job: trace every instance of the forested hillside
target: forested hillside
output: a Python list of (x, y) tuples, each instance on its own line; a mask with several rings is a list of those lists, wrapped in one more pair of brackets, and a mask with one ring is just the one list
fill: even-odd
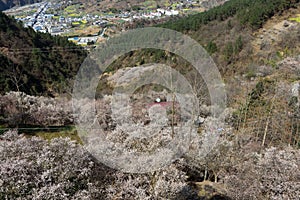
[(79, 68), (86, 54), (84, 50), (74, 44), (67, 41), (67, 38), (59, 37), (53, 37), (49, 34), (38, 33), (30, 28), (23, 28), (22, 24), (0, 12), (0, 66), (0, 92), (2, 93), (10, 91), (22, 91), (28, 94), (36, 95), (40, 94), (49, 95), (66, 92), (66, 90), (70, 88), (70, 81), (74, 76)]
[(277, 13), (280, 13), (289, 8), (294, 7), (298, 0), (270, 0), (272, 1), (264, 0), (230, 0), (223, 5), (213, 8), (208, 11), (194, 15), (183, 18), (179, 20), (174, 21), (170, 21), (162, 26), (166, 28), (170, 28), (179, 31), (190, 31), (188, 30), (196, 31), (203, 25), (207, 24), (212, 21), (216, 20), (220, 22), (220, 21), (224, 21), (229, 18), (237, 15), (240, 23), (244, 25), (249, 25), (255, 29), (260, 28), (264, 22)]
[[(299, 0), (230, 0), (222, 5), (211, 9), (205, 12), (177, 19), (171, 20), (169, 22), (158, 25), (160, 27), (168, 28), (182, 32), (190, 36), (202, 45), (208, 52), (212, 56), (223, 76), (230, 77), (237, 73), (239, 74), (246, 73), (248, 66), (255, 65), (261, 65), (273, 63), (280, 60), (279, 53), (283, 51), (289, 52), (287, 56), (296, 55), (299, 49), (296, 44), (300, 42), (297, 36), (297, 23), (288, 20), (289, 18), (298, 14)], [(140, 63), (158, 61), (165, 62), (172, 60), (166, 53), (159, 51), (153, 51), (145, 50), (129, 54), (120, 59), (120, 62), (116, 62), (116, 66), (121, 66), (125, 62), (124, 66), (133, 65)], [(285, 20), (285, 27), (278, 31), (277, 36), (272, 37), (272, 44), (266, 44), (265, 38), (258, 38), (263, 47), (258, 47), (254, 42), (257, 38), (258, 31), (264, 26), (266, 22), (273, 19), (281, 19), (281, 23)], [(172, 65), (182, 65), (182, 63), (178, 64), (173, 62)], [(259, 48), (261, 48), (265, 51), (260, 51)]]

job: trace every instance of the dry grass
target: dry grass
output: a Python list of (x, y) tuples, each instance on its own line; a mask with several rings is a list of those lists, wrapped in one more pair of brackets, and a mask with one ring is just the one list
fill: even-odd
[(74, 34), (77, 35), (91, 35), (98, 34), (98, 33), (101, 29), (100, 27), (96, 26), (89, 26), (83, 29), (75, 30), (74, 29)]

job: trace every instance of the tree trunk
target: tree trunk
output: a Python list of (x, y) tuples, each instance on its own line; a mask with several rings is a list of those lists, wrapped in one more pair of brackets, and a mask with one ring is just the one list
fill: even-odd
[(270, 116), (268, 116), (265, 128), (263, 137), (262, 146), (264, 146), (265, 142), (268, 129)]
[(215, 174), (214, 172), (214, 182), (217, 183), (217, 177), (218, 177), (216, 172)]
[(204, 178), (204, 182), (207, 178), (207, 167), (205, 167)]

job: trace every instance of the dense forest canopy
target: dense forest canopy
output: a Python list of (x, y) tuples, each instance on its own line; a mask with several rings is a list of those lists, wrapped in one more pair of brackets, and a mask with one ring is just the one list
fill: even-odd
[(193, 15), (173, 21), (170, 21), (160, 26), (167, 28), (170, 28), (179, 31), (194, 31), (198, 30), (201, 25), (206, 24), (214, 20), (223, 21), (238, 14), (241, 23), (250, 26), (255, 29), (260, 28), (264, 22), (276, 13), (281, 12), (293, 6), (300, 1), (298, 0), (244, 0), (231, 0), (226, 2), (222, 5), (211, 9), (205, 12)]

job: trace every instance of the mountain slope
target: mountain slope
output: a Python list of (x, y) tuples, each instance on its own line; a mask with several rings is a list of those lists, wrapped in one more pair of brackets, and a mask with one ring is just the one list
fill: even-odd
[[(261, 61), (268, 59), (276, 55), (278, 48), (286, 49), (286, 44), (281, 44), (281, 46), (276, 49), (271, 49), (263, 55), (256, 55), (255, 49), (253, 46), (252, 42), (255, 38), (256, 33), (267, 21), (273, 17), (278, 17), (284, 13), (288, 12), (298, 6), (300, 1), (296, 0), (291, 1), (287, 0), (273, 0), (269, 1), (265, 0), (232, 0), (225, 3), (224, 5), (216, 7), (205, 12), (179, 19), (171, 20), (166, 23), (158, 25), (160, 27), (168, 28), (182, 32), (190, 36), (201, 44), (213, 57), (223, 75), (228, 77), (233, 75), (236, 73), (243, 73), (247, 65), (252, 63), (257, 64), (265, 64)], [(126, 56), (116, 66), (121, 66), (124, 60), (125, 65), (130, 64), (130, 59), (134, 60), (134, 63), (139, 63), (143, 60), (148, 60), (147, 51), (143, 51), (144, 53), (137, 52), (131, 56)], [(150, 54), (153, 58), (152, 62), (157, 60), (161, 52), (157, 51)], [(165, 57), (161, 57), (161, 61), (165, 61)], [(295, 40), (294, 45), (298, 43)]]
[(247, 24), (254, 28), (259, 28), (271, 17), (275, 14), (282, 12), (287, 9), (296, 6), (294, 5), (300, 1), (298, 0), (273, 0), (269, 1), (265, 0), (231, 0), (226, 2), (222, 5), (211, 9), (208, 11), (194, 15), (189, 16), (175, 21), (171, 21), (167, 23), (162, 25), (162, 26), (166, 28), (170, 28), (179, 31), (197, 31), (201, 25), (205, 25), (214, 20), (223, 21), (227, 20), (229, 18), (237, 15), (241, 24)]
[(36, 33), (32, 28), (23, 28), (22, 24), (0, 12), (0, 62), (1, 66), (0, 71), (0, 92), (3, 93), (12, 90), (19, 90), (34, 95), (43, 94), (50, 95), (54, 95), (68, 90), (68, 81), (73, 78), (77, 71), (86, 54), (82, 49), (67, 41), (67, 38), (57, 37), (53, 37), (48, 34)]

